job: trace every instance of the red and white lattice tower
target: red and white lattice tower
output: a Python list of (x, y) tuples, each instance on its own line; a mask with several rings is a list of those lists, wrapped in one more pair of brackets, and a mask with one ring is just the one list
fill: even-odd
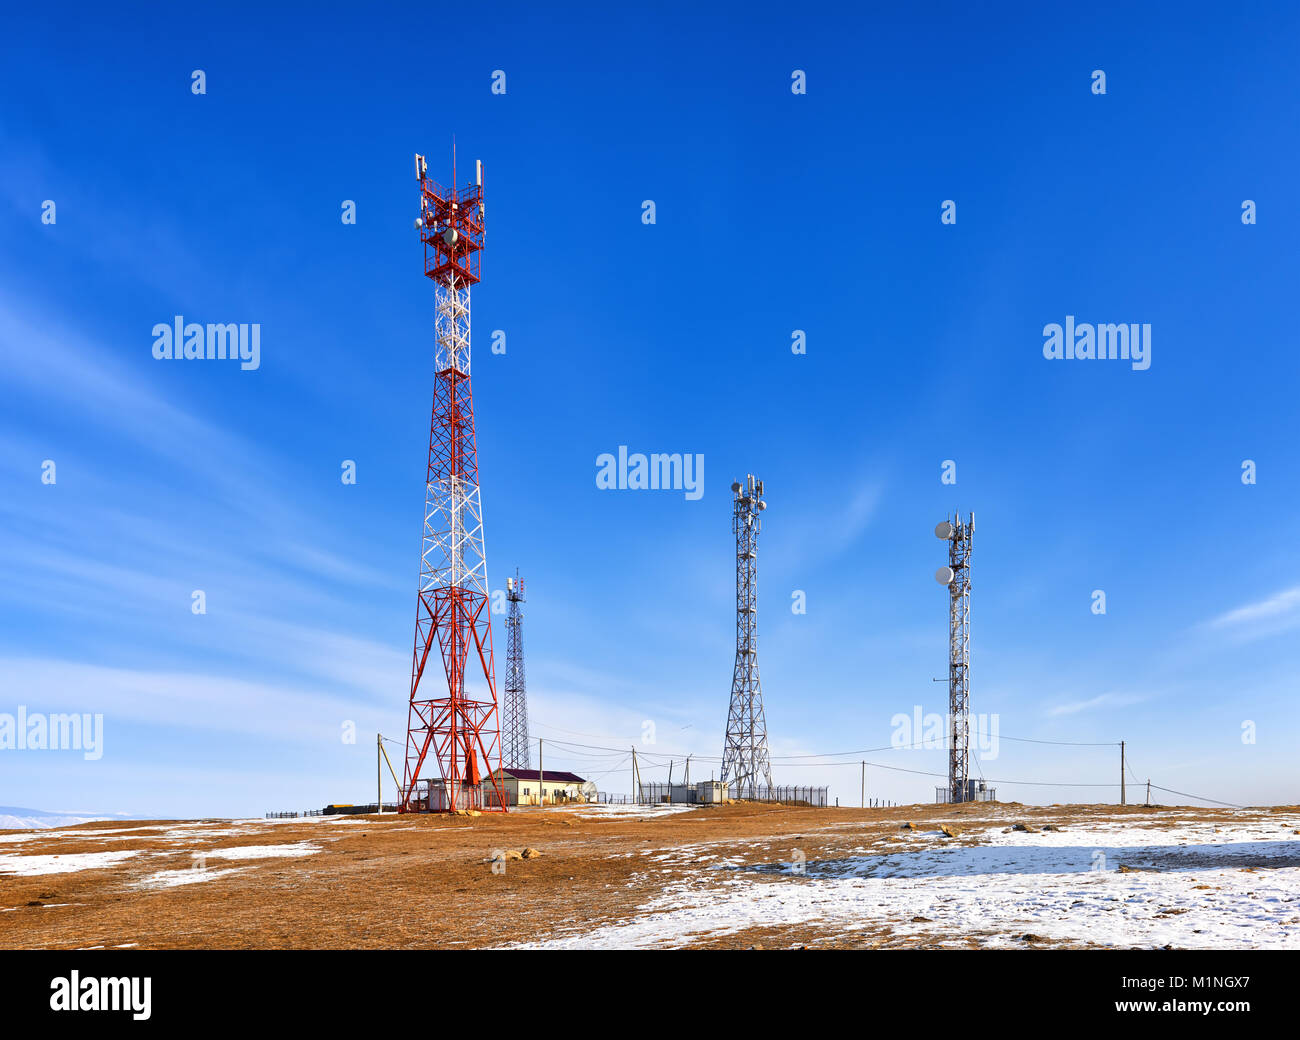
[(482, 165), (477, 163), (474, 185), (446, 188), (428, 179), (425, 158), (415, 158), (421, 193), (421, 213), (416, 222), (425, 251), (425, 275), (434, 282), (436, 301), (436, 363), (423, 532), (401, 812), (472, 810), (507, 811), (501, 775), (501, 749), (470, 370), (470, 288), (480, 280), (484, 227)]

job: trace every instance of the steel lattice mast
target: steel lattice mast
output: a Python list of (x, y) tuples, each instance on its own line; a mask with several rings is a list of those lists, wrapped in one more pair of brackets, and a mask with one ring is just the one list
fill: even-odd
[[(481, 252), (484, 243), (482, 165), (477, 163), (474, 185), (447, 189), (428, 179), (425, 157), (415, 156), (422, 211), (416, 221), (424, 247), (425, 273), (435, 286), (435, 374), (420, 571), (401, 811), (445, 811), (474, 808), (506, 811), (503, 783), (492, 771), (502, 765), (470, 369), (470, 288), (480, 280)], [(442, 658), (443, 674), (427, 674), (431, 656)], [(467, 690), (467, 675), (472, 671), (476, 687), (481, 673), (486, 689)], [(431, 775), (435, 759), (441, 776)]]
[(962, 802), (971, 800), (969, 777), (969, 668), (970, 646), (969, 621), (974, 518), (972, 512), (964, 524), (958, 511), (950, 521), (943, 521), (936, 528), (935, 535), (948, 541), (950, 563), (936, 573), (937, 580), (948, 586), (950, 595), (949, 640), (949, 802)]
[(770, 789), (772, 784), (761, 684), (757, 656), (757, 579), (756, 574), (757, 540), (761, 527), (761, 513), (767, 508), (763, 497), (763, 483), (749, 474), (745, 484), (733, 483), (733, 531), (736, 536), (736, 579), (737, 627), (736, 655), (720, 779), (733, 788), (736, 797), (754, 796), (760, 781)]
[(520, 605), (525, 601), (524, 584), (517, 571), (515, 577), (507, 581), (508, 614), (506, 619), (507, 635), (507, 667), (504, 688), (503, 723), (503, 749), (505, 768), (510, 769), (531, 769), (525, 670), (522, 637), (522, 613)]

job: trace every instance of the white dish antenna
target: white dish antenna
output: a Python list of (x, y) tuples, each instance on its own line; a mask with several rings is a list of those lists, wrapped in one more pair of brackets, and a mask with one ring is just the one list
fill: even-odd
[(955, 579), (955, 571), (949, 566), (942, 566), (935, 573), (935, 580), (939, 583), (946, 586), (951, 584)]
[(935, 528), (935, 533), (936, 537), (946, 540), (952, 540), (954, 533), (954, 527), (952, 523), (948, 521), (942, 521)]
[(580, 792), (584, 799), (589, 802), (598, 797), (598, 789), (597, 785), (594, 781), (588, 780), (580, 786)]

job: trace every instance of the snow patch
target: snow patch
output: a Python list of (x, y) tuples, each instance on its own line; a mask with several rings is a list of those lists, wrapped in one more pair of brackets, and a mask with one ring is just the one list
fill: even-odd
[(604, 817), (633, 816), (643, 818), (659, 817), (697, 810), (702, 807), (695, 804), (593, 804), (586, 806), (576, 814), (582, 818), (595, 819)]
[(134, 886), (141, 889), (155, 889), (170, 888), (209, 881), (224, 876), (243, 872), (250, 868), (238, 867), (217, 870), (191, 869), (161, 871), (140, 879)]
[(40, 855), (0, 855), (0, 875), (21, 876), (32, 876), (65, 873), (110, 867), (139, 854), (138, 850), (122, 851)]
[(299, 842), (290, 844), (245, 846), (235, 848), (206, 850), (195, 854), (210, 858), (232, 860), (273, 858), (278, 857), (288, 857), (295, 858), (313, 855), (321, 851), (320, 847), (309, 842)]
[(1294, 948), (1300, 945), (1300, 844), (1294, 833), (1300, 818), (1240, 814), (1242, 818), (1206, 822), (1121, 818), (1073, 823), (1061, 831), (1003, 833), (1002, 823), (978, 832), (979, 820), (965, 820), (961, 839), (924, 838), (924, 847), (901, 848), (890, 841), (799, 865), (779, 861), (747, 866), (734, 857), (705, 859), (698, 844), (656, 853), (654, 862), (675, 862), (680, 876), (630, 918), (584, 933), (554, 936), (523, 945), (533, 947), (602, 948), (664, 947), (760, 928), (811, 925), (831, 936), (871, 930), (873, 940), (885, 946), (909, 939), (937, 945), (1024, 946), (1024, 933), (1071, 944), (1119, 947), (1246, 948)]

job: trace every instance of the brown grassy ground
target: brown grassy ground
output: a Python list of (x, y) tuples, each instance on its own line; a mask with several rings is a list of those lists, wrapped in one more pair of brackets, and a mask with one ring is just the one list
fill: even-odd
[[(272, 823), (216, 821), (170, 825), (90, 824), (20, 842), (0, 842), (0, 856), (139, 850), (139, 854), (111, 866), (26, 877), (0, 874), (0, 947), (7, 948), (369, 948), (484, 947), (521, 942), (552, 934), (580, 933), (630, 916), (682, 874), (682, 868), (641, 854), (708, 842), (711, 850), (757, 865), (788, 858), (796, 846), (813, 862), (843, 854), (846, 842), (887, 841), (901, 850), (933, 844), (937, 838), (898, 829), (908, 819), (930, 831), (947, 822), (961, 829), (964, 815), (1070, 826), (1098, 815), (1151, 816), (1150, 808), (1103, 806), (916, 806), (880, 809), (814, 809), (741, 804), (650, 818), (583, 818), (581, 811), (556, 809), (466, 818), (428, 816), (325, 818)], [(886, 924), (845, 937), (812, 924), (745, 931), (719, 938), (683, 939), (683, 945), (750, 948), (896, 945)], [(320, 847), (315, 855), (234, 860), (214, 858), (216, 850), (305, 843)], [(162, 888), (144, 886), (157, 872), (189, 870), (195, 853), (207, 855), (207, 872), (232, 871), (198, 883)], [(496, 850), (521, 850), (540, 849), (540, 858), (506, 861), (504, 873), (494, 873), (489, 859)], [(1186, 809), (1184, 818), (1213, 822), (1216, 810)], [(903, 945), (927, 945), (915, 937)]]

